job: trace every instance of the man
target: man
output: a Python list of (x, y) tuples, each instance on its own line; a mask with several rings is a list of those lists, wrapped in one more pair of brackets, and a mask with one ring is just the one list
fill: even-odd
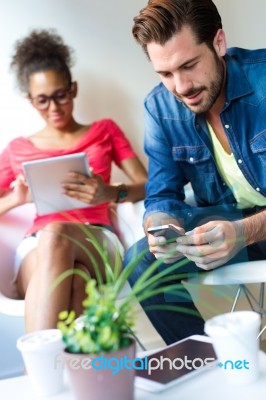
[[(156, 258), (163, 260), (162, 270), (169, 263), (174, 263), (185, 257), (191, 262), (176, 271), (180, 273), (206, 270), (244, 260), (266, 259), (266, 50), (248, 50), (237, 48), (227, 49), (225, 35), (217, 8), (211, 0), (150, 0), (147, 5), (134, 20), (133, 35), (145, 52), (162, 81), (145, 99), (145, 150), (149, 160), (149, 174), (145, 204), (144, 227), (147, 237), (137, 243), (137, 249), (129, 249), (125, 262), (148, 245), (150, 251), (141, 261), (130, 280), (131, 285)], [(184, 287), (179, 290), (180, 296), (157, 295), (141, 304), (145, 308), (153, 306), (153, 310), (146, 311), (150, 319), (167, 344), (193, 334), (203, 334), (204, 322), (200, 315), (189, 315), (197, 310)], [(166, 244), (166, 237), (147, 234), (147, 228), (169, 223), (174, 224), (184, 235), (178, 238), (174, 244)], [(185, 202), (184, 185), (191, 183), (197, 206), (190, 206)], [(185, 308), (187, 313), (155, 309), (178, 304), (180, 309)], [(176, 282), (177, 277), (169, 278), (170, 283)]]

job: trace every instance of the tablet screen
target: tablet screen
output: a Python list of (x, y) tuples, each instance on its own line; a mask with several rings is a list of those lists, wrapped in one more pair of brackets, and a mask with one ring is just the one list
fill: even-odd
[(90, 173), (88, 161), (86, 153), (75, 153), (73, 154), (48, 158), (26, 162), (22, 164), (25, 172), (26, 178), (32, 193), (32, 196), (36, 206), (38, 214), (41, 215), (73, 209), (89, 207), (89, 205), (76, 199), (70, 197), (63, 194), (61, 184), (64, 182), (69, 181), (68, 172), (72, 171), (80, 173), (90, 177)]
[(166, 384), (178, 378), (183, 377), (193, 371), (200, 369), (206, 365), (214, 362), (217, 358), (211, 343), (191, 339), (187, 339), (167, 347), (157, 352), (150, 355), (143, 359), (143, 363), (147, 368), (136, 371), (136, 375), (143, 378), (163, 384)]

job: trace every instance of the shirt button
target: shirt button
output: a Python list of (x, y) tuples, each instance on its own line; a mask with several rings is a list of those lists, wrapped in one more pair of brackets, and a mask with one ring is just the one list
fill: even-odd
[(223, 182), (223, 186), (227, 185), (225, 184), (227, 183)]
[(260, 192), (260, 187), (259, 189), (257, 186), (256, 191)]
[(226, 129), (229, 129), (230, 126), (227, 124), (225, 126)]
[(242, 160), (240, 158), (238, 161), (239, 164), (242, 164)]
[(192, 213), (188, 212), (187, 216), (188, 215), (190, 217), (192, 217)]
[(188, 159), (192, 162), (195, 160), (193, 159), (195, 158), (191, 157)]

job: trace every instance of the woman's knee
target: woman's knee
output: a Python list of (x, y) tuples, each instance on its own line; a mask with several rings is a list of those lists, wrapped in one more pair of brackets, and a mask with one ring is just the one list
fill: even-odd
[(74, 244), (73, 237), (73, 231), (70, 224), (59, 222), (50, 223), (41, 231), (38, 243), (38, 247), (47, 248), (50, 252), (54, 250), (59, 251), (57, 250), (63, 251), (70, 250)]

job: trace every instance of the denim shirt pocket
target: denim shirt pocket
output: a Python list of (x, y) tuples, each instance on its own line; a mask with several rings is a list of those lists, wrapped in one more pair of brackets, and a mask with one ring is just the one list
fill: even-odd
[(255, 136), (250, 142), (250, 147), (253, 153), (253, 154), (257, 155), (264, 168), (266, 167), (266, 131), (263, 131)]
[(174, 147), (172, 150), (173, 159), (178, 162), (180, 167), (181, 167), (186, 178), (191, 184), (197, 198), (203, 203), (207, 204), (216, 203), (219, 197), (216, 186), (216, 176), (217, 172), (212, 155), (206, 146), (183, 146), (181, 147)]

